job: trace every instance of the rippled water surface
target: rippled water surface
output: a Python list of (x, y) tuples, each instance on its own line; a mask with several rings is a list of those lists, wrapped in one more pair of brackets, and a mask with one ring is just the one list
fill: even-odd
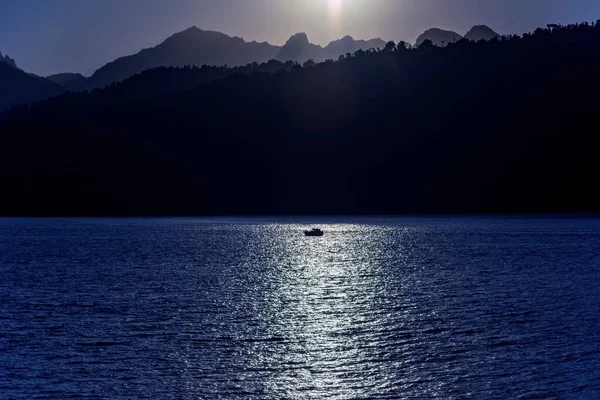
[[(267, 219), (0, 219), (0, 398), (31, 399), (105, 398), (244, 399), (465, 398), (600, 398), (600, 220), (523, 218), (342, 219)], [(326, 230), (323, 238), (306, 238), (301, 231), (316, 225)]]

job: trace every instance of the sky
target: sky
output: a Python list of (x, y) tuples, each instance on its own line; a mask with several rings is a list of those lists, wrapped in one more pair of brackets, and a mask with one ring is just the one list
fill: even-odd
[(158, 44), (172, 34), (193, 26), (203, 29), (219, 31), (248, 40), (267, 41), (281, 46), (292, 34), (305, 31), (312, 43), (324, 45), (348, 34), (358, 39), (380, 38), (397, 41), (403, 40), (413, 43), (419, 34), (431, 27), (453, 30), (464, 35), (469, 28), (477, 24), (486, 24), (501, 34), (530, 32), (549, 23), (566, 23), (600, 20), (600, 0), (0, 0), (0, 52), (14, 58), (22, 69), (44, 76), (61, 72), (77, 72), (89, 75), (106, 63), (118, 58)]

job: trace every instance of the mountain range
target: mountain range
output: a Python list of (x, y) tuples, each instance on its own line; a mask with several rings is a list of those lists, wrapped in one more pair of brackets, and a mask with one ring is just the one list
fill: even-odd
[[(145, 70), (161, 66), (210, 65), (242, 66), (251, 63), (261, 63), (273, 59), (284, 62), (293, 61), (302, 63), (311, 59), (318, 63), (327, 59), (337, 59), (340, 55), (373, 48), (383, 48), (387, 42), (379, 38), (367, 40), (355, 40), (351, 35), (331, 42), (325, 47), (311, 43), (306, 33), (295, 34), (282, 46), (273, 45), (266, 42), (247, 42), (242, 38), (229, 36), (220, 32), (202, 30), (194, 26), (182, 32), (176, 33), (157, 46), (142, 50), (138, 53), (120, 58), (101, 67), (87, 80), (85, 88), (90, 89), (104, 87), (114, 82), (119, 82)], [(432, 29), (420, 36), (416, 44), (420, 44), (428, 38), (438, 45), (442, 45), (442, 40), (448, 43), (462, 39), (464, 37), (454, 32)], [(472, 28), (465, 37), (470, 40), (478, 41), (482, 39), (488, 40), (499, 35), (487, 26), (481, 25)]]
[(229, 36), (221, 32), (207, 31), (192, 27), (185, 31), (175, 34), (153, 48), (145, 49), (133, 55), (122, 57), (100, 68), (88, 79), (87, 88), (101, 88), (114, 82), (120, 82), (136, 74), (148, 69), (163, 66), (171, 66), (178, 67), (188, 65), (240, 66), (256, 62), (261, 63), (271, 60), (303, 62), (312, 59), (317, 62), (330, 58), (336, 58), (340, 55), (359, 50), (385, 46), (385, 42), (379, 38), (367, 41), (362, 40), (356, 41), (352, 37), (347, 36), (324, 47), (310, 43), (306, 34), (300, 33), (293, 36), (282, 46), (272, 45), (266, 42), (247, 42), (242, 38)]
[[(294, 34), (282, 47), (264, 42), (247, 42), (243, 38), (230, 36), (220, 32), (203, 30), (196, 27), (191, 27), (168, 38), (157, 46), (142, 50), (135, 54), (119, 58), (101, 67), (89, 78), (73, 73), (63, 73), (49, 76), (45, 79), (25, 72), (18, 68), (14, 59), (0, 53), (0, 82), (4, 90), (0, 95), (0, 111), (13, 105), (42, 100), (65, 91), (76, 91), (103, 88), (115, 82), (120, 82), (149, 69), (160, 67), (207, 66), (241, 66), (264, 63), (270, 60), (276, 60), (281, 62), (292, 61), (302, 63), (309, 60), (319, 62), (329, 59), (336, 59), (341, 55), (374, 48), (382, 48), (387, 44), (383, 39), (356, 40), (351, 35), (331, 42), (325, 47), (311, 43), (305, 33)], [(463, 38), (458, 33), (431, 28), (417, 39), (418, 46), (428, 39), (440, 46)], [(467, 34), (465, 38), (477, 41), (483, 39), (487, 40), (499, 35), (486, 26), (475, 26)]]

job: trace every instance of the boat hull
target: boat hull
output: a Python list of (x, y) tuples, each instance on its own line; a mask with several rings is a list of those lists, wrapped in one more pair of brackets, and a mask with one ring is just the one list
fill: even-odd
[(305, 236), (310, 237), (321, 237), (325, 234), (322, 232), (313, 232), (305, 231)]

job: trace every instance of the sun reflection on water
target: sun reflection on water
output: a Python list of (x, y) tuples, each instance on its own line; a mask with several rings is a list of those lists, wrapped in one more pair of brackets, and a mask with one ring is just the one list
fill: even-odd
[[(269, 337), (283, 338), (278, 352), (267, 353), (258, 351), (259, 362), (279, 366), (268, 382), (270, 392), (292, 397), (300, 391), (309, 390), (313, 393), (331, 393), (331, 388), (336, 387), (340, 398), (359, 396), (354, 376), (370, 376), (377, 381), (371, 382), (380, 392), (392, 384), (381, 377), (375, 378), (381, 361), (381, 348), (374, 354), (377, 341), (377, 332), (386, 329), (386, 309), (381, 300), (387, 298), (385, 281), (382, 277), (380, 262), (385, 260), (385, 247), (372, 245), (377, 242), (378, 231), (359, 225), (329, 225), (324, 228), (326, 235), (320, 238), (303, 237), (301, 226), (290, 225), (282, 229), (279, 235), (272, 235), (274, 243), (270, 243), (269, 248), (284, 256), (278, 260), (276, 268), (279, 275), (271, 292), (263, 295), (272, 315)], [(359, 385), (363, 389), (368, 386), (363, 382)]]

